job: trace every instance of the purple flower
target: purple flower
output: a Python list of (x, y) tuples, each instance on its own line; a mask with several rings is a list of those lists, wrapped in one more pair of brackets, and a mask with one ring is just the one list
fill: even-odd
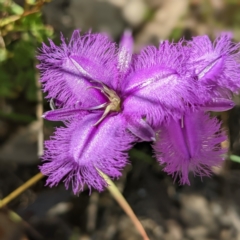
[(189, 63), (188, 67), (193, 70), (196, 75), (198, 80), (203, 84), (211, 86), (212, 88), (217, 87), (223, 87), (224, 89), (228, 89), (234, 92), (238, 92), (240, 87), (239, 75), (240, 69), (239, 62), (240, 56), (239, 49), (240, 45), (232, 42), (231, 39), (232, 37), (230, 33), (223, 33), (212, 43), (208, 36), (204, 36), (194, 37), (193, 40), (188, 42), (188, 46), (190, 47), (190, 56)]
[(155, 151), (158, 161), (165, 166), (163, 170), (174, 177), (176, 181), (179, 176), (181, 184), (190, 184), (188, 176), (189, 171), (193, 171), (194, 175), (203, 176), (209, 176), (211, 173), (211, 166), (219, 166), (224, 159), (223, 155), (226, 151), (220, 147), (220, 143), (226, 139), (225, 135), (221, 130), (221, 125), (216, 118), (210, 118), (208, 114), (198, 111), (198, 112), (187, 114), (179, 121), (172, 120), (168, 125), (164, 125), (160, 130), (159, 137), (153, 147)]
[(182, 77), (181, 61), (184, 61), (184, 51), (179, 51), (177, 46), (164, 42), (159, 49), (153, 48), (147, 48), (138, 56), (134, 56), (132, 62), (132, 48), (133, 42), (130, 32), (125, 32), (120, 43), (119, 49), (103, 34), (88, 34), (81, 37), (79, 31), (75, 31), (68, 45), (63, 38), (60, 48), (51, 41), (49, 47), (44, 44), (38, 57), (40, 61), (41, 81), (43, 85), (43, 90), (48, 93), (47, 98), (57, 102), (59, 108), (45, 113), (44, 118), (49, 120), (64, 121), (66, 127), (58, 128), (52, 138), (45, 142), (45, 153), (43, 157), (44, 164), (40, 168), (43, 174), (48, 176), (47, 184), (51, 186), (57, 185), (62, 179), (67, 187), (71, 184), (75, 194), (83, 190), (84, 184), (101, 191), (108, 185), (99, 174), (98, 169), (112, 178), (121, 177), (121, 171), (127, 163), (127, 152), (135, 141), (150, 141), (155, 140), (155, 134), (154, 127), (170, 116), (181, 116), (187, 108), (187, 104), (197, 99), (193, 93), (193, 85)]
[[(79, 31), (75, 31), (72, 36), (71, 40), (68, 45), (62, 37), (62, 44), (59, 48), (50, 40), (50, 47), (43, 45), (41, 54), (37, 57), (40, 61), (40, 65), (38, 66), (42, 73), (41, 80), (43, 84), (44, 91), (48, 92), (47, 97), (51, 99), (57, 99), (61, 108), (44, 113), (44, 117), (49, 120), (64, 121), (66, 126), (57, 129), (54, 136), (49, 140), (45, 142), (45, 152), (43, 158), (44, 163), (40, 168), (43, 174), (49, 176), (47, 182), (51, 186), (57, 185), (63, 179), (67, 188), (71, 185), (75, 194), (83, 190), (85, 184), (100, 191), (104, 189), (107, 185), (104, 179), (99, 175), (98, 170), (99, 170), (112, 177), (120, 177), (122, 168), (127, 164), (127, 150), (131, 147), (132, 143), (135, 139), (133, 135), (126, 131), (124, 120), (120, 111), (122, 103), (118, 93), (112, 89), (117, 89), (121, 77), (116, 70), (116, 68), (122, 69), (122, 72), (126, 71), (131, 61), (131, 38), (127, 42), (126, 47), (122, 46), (117, 57), (115, 45), (105, 36), (101, 34), (88, 34), (84, 36), (80, 36)], [(121, 58), (117, 63), (116, 58), (121, 54)]]
[(221, 149), (220, 144), (226, 138), (220, 128), (220, 124), (215, 118), (211, 118), (204, 111), (224, 111), (233, 107), (232, 92), (238, 92), (240, 87), (239, 45), (231, 43), (230, 34), (223, 34), (212, 44), (207, 36), (197, 37), (190, 41), (174, 44), (167, 41), (161, 42), (159, 48), (153, 46), (144, 48), (138, 55), (132, 55), (133, 41), (130, 31), (125, 31), (118, 48), (105, 34), (87, 34), (81, 37), (79, 30), (74, 32), (68, 44), (62, 36), (62, 45), (56, 46), (50, 39), (50, 46), (43, 45), (38, 57), (40, 61), (41, 81), (53, 110), (46, 112), (43, 117), (48, 120), (64, 122), (65, 126), (57, 129), (54, 136), (49, 140), (45, 142), (45, 152), (43, 158), (43, 164), (40, 168), (43, 174), (48, 176), (47, 184), (51, 186), (57, 185), (62, 179), (68, 189), (70, 184), (75, 194), (83, 190), (85, 184), (92, 188), (102, 191), (107, 185), (106, 181), (99, 175), (99, 170), (113, 178), (118, 178), (128, 161), (127, 152), (136, 141), (154, 141), (154, 148), (158, 161), (165, 166), (164, 170), (175, 177), (179, 176), (182, 184), (189, 183), (188, 172), (192, 171), (197, 175), (203, 176), (211, 174), (211, 167), (219, 165), (223, 159), (222, 155), (225, 151)]
[(188, 59), (185, 63), (185, 74), (186, 78), (195, 79), (194, 84), (202, 90), (195, 93), (199, 98), (198, 107), (192, 112), (185, 112), (179, 120), (173, 119), (159, 128), (159, 137), (154, 145), (154, 147), (158, 161), (165, 166), (164, 170), (175, 177), (175, 180), (179, 175), (181, 184), (189, 184), (188, 175), (189, 171), (193, 171), (195, 175), (210, 175), (212, 166), (218, 166), (223, 159), (222, 154), (226, 151), (220, 148), (220, 143), (226, 138), (221, 130), (221, 126), (215, 118), (211, 118), (203, 111), (225, 111), (231, 109), (235, 105), (232, 99), (232, 92), (238, 93), (240, 86), (240, 63), (239, 65), (240, 56), (239, 49), (240, 45), (232, 43), (230, 34), (222, 33), (213, 44), (207, 36), (194, 37), (192, 41), (187, 41), (184, 47)]
[(238, 93), (240, 88), (240, 63), (239, 65), (240, 57), (240, 53), (239, 51), (240, 45), (232, 42), (230, 33), (223, 33), (212, 43), (207, 36), (202, 36), (194, 37), (192, 41), (187, 41), (187, 51), (189, 51), (189, 59), (186, 66), (190, 73), (193, 74), (201, 87), (206, 87), (206, 90), (204, 94), (205, 101), (203, 103), (203, 107), (205, 110), (220, 111), (230, 110), (235, 105), (232, 99), (232, 92)]

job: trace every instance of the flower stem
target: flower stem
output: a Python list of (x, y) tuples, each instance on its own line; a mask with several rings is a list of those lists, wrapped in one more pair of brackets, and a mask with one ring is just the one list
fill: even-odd
[(137, 229), (141, 235), (144, 240), (149, 240), (149, 239), (141, 223), (126, 200), (123, 196), (122, 194), (116, 186), (111, 180), (108, 176), (103, 173), (98, 169), (99, 172), (108, 184), (108, 189), (111, 194), (115, 199), (121, 207), (130, 218)]
[(41, 173), (39, 173), (37, 174), (22, 185), (12, 192), (7, 196), (4, 199), (0, 200), (0, 208), (4, 207), (6, 205), (15, 198), (26, 190), (37, 182), (42, 178), (45, 176)]

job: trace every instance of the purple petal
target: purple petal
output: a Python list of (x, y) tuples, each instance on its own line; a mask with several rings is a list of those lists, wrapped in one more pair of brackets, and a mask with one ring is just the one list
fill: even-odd
[(38, 66), (41, 72), (41, 81), (43, 84), (43, 88), (44, 92), (48, 92), (47, 98), (56, 98), (60, 101), (65, 103), (65, 106), (71, 106), (77, 103), (80, 104), (84, 103), (84, 107), (98, 105), (104, 102), (106, 99), (98, 90), (91, 88), (92, 84), (91, 80), (97, 80), (111, 86), (111, 82), (115, 71), (113, 62), (115, 61), (115, 46), (104, 34), (93, 34), (89, 33), (84, 36), (80, 36), (79, 30), (74, 32), (68, 45), (62, 37), (62, 45), (56, 46), (50, 39), (50, 46), (43, 45), (40, 53), (38, 56), (40, 63)]
[(222, 155), (227, 151), (221, 148), (220, 143), (226, 139), (226, 136), (221, 131), (221, 125), (216, 118), (212, 118), (202, 112), (195, 112), (197, 113), (187, 114), (183, 119), (183, 127), (181, 122), (172, 121), (170, 124), (163, 127), (160, 132), (160, 138), (154, 146), (157, 158), (160, 163), (165, 165), (164, 170), (175, 177), (180, 176), (180, 184), (190, 184), (188, 177), (189, 171), (193, 171), (195, 175), (203, 176), (211, 174), (211, 166), (219, 166), (224, 158)]
[(76, 194), (82, 191), (86, 183), (90, 189), (94, 188), (101, 192), (108, 185), (99, 174), (97, 170), (98, 169), (112, 178), (117, 178), (121, 175), (121, 171), (127, 163), (127, 150), (129, 150), (135, 138), (129, 133), (124, 130), (122, 123), (121, 114), (107, 118), (96, 127), (93, 127), (94, 123), (97, 122), (101, 115), (97, 114), (86, 115), (81, 121), (71, 121), (66, 128), (58, 128), (55, 133), (55, 135), (52, 139), (45, 142), (46, 149), (43, 157), (44, 161), (43, 165), (40, 168), (42, 173), (48, 176), (47, 184), (51, 186), (51, 187), (57, 185), (60, 181), (64, 181), (67, 189), (71, 184), (74, 193)]
[(206, 36), (202, 36), (193, 38), (189, 43), (191, 54), (187, 67), (190, 71), (194, 71), (198, 78), (201, 83), (211, 86), (219, 86), (230, 90), (234, 92), (238, 92), (240, 87), (240, 66), (239, 62), (240, 58), (240, 54), (239, 50), (240, 46), (239, 44), (234, 44), (231, 40), (231, 34), (227, 33), (223, 33), (216, 39), (214, 43), (211, 43), (210, 39)]
[(125, 116), (127, 124), (127, 126), (128, 130), (132, 132), (134, 135), (143, 141), (154, 141), (156, 140), (156, 136), (155, 132), (149, 124), (144, 120), (136, 117), (136, 118), (132, 116)]
[(146, 47), (134, 61), (134, 68), (132, 68), (130, 74), (123, 85), (125, 99), (123, 104), (125, 112), (130, 115), (135, 113), (139, 116), (145, 116), (150, 124), (156, 125), (156, 124), (169, 117), (180, 117), (187, 108), (186, 106), (190, 104), (198, 103), (198, 92), (202, 89), (196, 88), (196, 84), (193, 80), (189, 81), (186, 79), (184, 70), (185, 68), (184, 64), (185, 60), (184, 52), (179, 45), (171, 44), (167, 42), (163, 42), (159, 50), (154, 47)]

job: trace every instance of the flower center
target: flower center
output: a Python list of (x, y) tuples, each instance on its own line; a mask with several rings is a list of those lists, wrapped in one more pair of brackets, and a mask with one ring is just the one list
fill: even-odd
[(102, 87), (96, 87), (94, 86), (90, 88), (93, 88), (98, 89), (108, 98), (109, 102), (102, 105), (100, 106), (104, 108), (106, 108), (105, 109), (102, 116), (101, 117), (94, 125), (95, 126), (99, 124), (110, 112), (120, 112), (121, 108), (121, 100), (120, 98), (114, 90), (110, 89), (105, 85), (102, 83), (101, 82)]

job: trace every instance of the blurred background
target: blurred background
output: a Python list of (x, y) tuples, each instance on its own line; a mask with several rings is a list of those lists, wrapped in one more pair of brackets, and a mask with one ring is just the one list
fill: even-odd
[[(49, 105), (43, 98), (37, 82), (38, 73), (35, 67), (37, 63), (35, 56), (41, 43), (49, 38), (58, 43), (61, 31), (68, 39), (74, 29), (80, 29), (84, 32), (90, 29), (94, 32), (107, 32), (117, 43), (125, 29), (132, 29), (135, 42), (136, 53), (147, 44), (157, 45), (160, 40), (169, 39), (176, 42), (183, 37), (189, 40), (192, 36), (207, 34), (213, 39), (220, 31), (232, 31), (234, 36), (234, 41), (240, 41), (240, 0), (51, 0), (0, 0), (0, 198), (3, 198), (38, 172), (39, 159), (38, 155), (42, 153), (41, 142), (43, 138), (48, 139), (58, 124), (41, 120), (42, 105), (45, 111), (50, 109)], [(150, 144), (145, 143), (137, 144), (130, 152), (131, 165), (127, 166), (121, 179), (116, 183), (140, 220), (152, 240), (240, 240), (240, 157), (240, 116), (239, 97), (236, 97), (237, 106), (230, 111), (218, 114), (223, 121), (223, 126), (229, 134), (229, 141), (224, 142), (223, 147), (229, 147), (229, 156), (221, 168), (213, 169), (214, 175), (210, 178), (201, 178), (190, 176), (191, 186), (180, 186), (170, 178), (154, 160)], [(136, 240), (141, 239), (135, 228), (129, 219), (107, 191), (100, 194), (94, 191), (90, 197), (88, 189), (76, 197), (61, 184), (51, 189), (44, 186), (46, 180), (43, 179), (14, 200), (0, 211), (0, 240), (92, 240), (96, 239), (117, 240)], [(19, 221), (12, 214), (10, 209), (20, 215), (24, 221)]]

